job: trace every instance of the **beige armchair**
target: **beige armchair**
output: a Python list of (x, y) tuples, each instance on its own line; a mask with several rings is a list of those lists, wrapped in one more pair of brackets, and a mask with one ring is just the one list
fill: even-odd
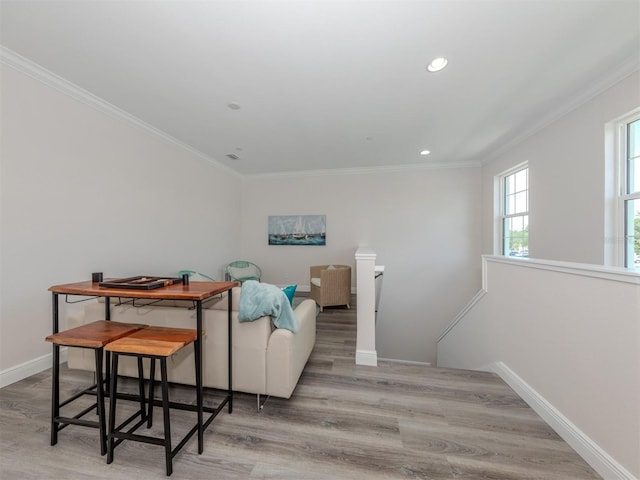
[(325, 306), (345, 305), (350, 309), (351, 293), (351, 267), (347, 265), (321, 265), (321, 266), (310, 266), (310, 298), (316, 301), (322, 311)]

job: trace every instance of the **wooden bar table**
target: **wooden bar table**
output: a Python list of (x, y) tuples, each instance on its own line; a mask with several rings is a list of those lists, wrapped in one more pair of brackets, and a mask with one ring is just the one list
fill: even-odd
[[(232, 366), (232, 326), (231, 322), (232, 302), (232, 287), (239, 286), (239, 282), (190, 282), (186, 284), (178, 283), (149, 290), (129, 288), (121, 288), (101, 287), (98, 282), (85, 281), (81, 282), (53, 286), (49, 288), (53, 296), (52, 301), (53, 333), (59, 333), (59, 295), (69, 295), (105, 298), (105, 319), (110, 321), (110, 298), (115, 297), (135, 299), (168, 300), (182, 300), (193, 301), (196, 310), (198, 347), (196, 354), (196, 393), (197, 399), (196, 406), (185, 404), (176, 404), (172, 403), (172, 407), (187, 410), (197, 411), (197, 424), (188, 435), (187, 440), (197, 431), (198, 435), (198, 454), (203, 453), (203, 437), (204, 431), (226, 404), (229, 412), (232, 413), (233, 403)], [(227, 394), (217, 407), (204, 407), (203, 400), (202, 368), (202, 333), (203, 329), (202, 308), (203, 301), (224, 292), (228, 292), (228, 387)], [(58, 356), (54, 347), (54, 362), (60, 362)], [(212, 414), (204, 421), (204, 411)], [(107, 369), (107, 380), (111, 374)]]

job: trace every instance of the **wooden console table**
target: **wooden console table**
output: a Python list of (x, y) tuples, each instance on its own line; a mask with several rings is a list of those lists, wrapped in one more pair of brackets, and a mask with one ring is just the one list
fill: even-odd
[[(239, 286), (239, 282), (191, 282), (186, 285), (180, 283), (150, 290), (100, 287), (97, 282), (86, 281), (49, 287), (53, 295), (52, 315), (53, 319), (53, 333), (59, 333), (59, 295), (72, 295), (105, 298), (105, 319), (110, 321), (110, 297), (117, 297), (131, 299), (168, 300), (184, 300), (193, 301), (196, 308), (198, 348), (196, 362), (196, 393), (197, 399), (196, 406), (186, 404), (174, 405), (179, 409), (197, 411), (197, 426), (189, 433), (188, 438), (198, 431), (198, 452), (203, 454), (203, 432), (227, 403), (229, 412), (232, 413), (233, 403), (232, 372), (232, 326), (231, 322), (232, 302), (232, 287)], [(204, 407), (203, 400), (202, 369), (202, 303), (209, 298), (228, 291), (228, 388), (226, 396), (216, 408)], [(54, 362), (60, 362), (54, 347)], [(107, 360), (107, 380), (110, 376), (109, 364)], [(205, 421), (204, 412), (212, 414)]]

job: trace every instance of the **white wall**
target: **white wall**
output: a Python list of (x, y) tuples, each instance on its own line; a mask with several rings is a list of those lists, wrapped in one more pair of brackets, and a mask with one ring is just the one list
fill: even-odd
[[(491, 365), (505, 365), (495, 370), (505, 378), (531, 387), (535, 393), (527, 401), (550, 406), (551, 415), (544, 418), (551, 423), (557, 418), (568, 418), (567, 430), (578, 429), (573, 446), (595, 466), (608, 473), (604, 478), (633, 478), (624, 472), (625, 468), (637, 477), (640, 473), (637, 453), (640, 448), (638, 405), (640, 401), (640, 293), (637, 284), (620, 287), (618, 283), (538, 271), (524, 273), (522, 267), (507, 267), (502, 264), (490, 267), (487, 295), (476, 305), (458, 317), (458, 324), (438, 343), (438, 366), (486, 370)], [(636, 72), (497, 156), (482, 168), (482, 217), (483, 253), (493, 253), (494, 213), (494, 179), (496, 175), (524, 161), (529, 162), (530, 212), (529, 254), (532, 258), (602, 266), (610, 260), (609, 250), (616, 235), (606, 214), (613, 174), (606, 142), (606, 124), (640, 106), (640, 75)], [(553, 426), (562, 427), (564, 420)]]
[(501, 257), (488, 257), (486, 264), (486, 295), (438, 342), (438, 366), (479, 370), (494, 370), (502, 376), (541, 414), (588, 461), (606, 478), (633, 478), (625, 474), (625, 470), (640, 477), (640, 345), (640, 275), (577, 264), (542, 261), (517, 260)]
[[(480, 287), (480, 168), (472, 167), (415, 169), (405, 171), (339, 172), (323, 174), (250, 177), (244, 180), (242, 251), (264, 269), (264, 281), (279, 284), (295, 283), (309, 287), (309, 265), (338, 263), (352, 265), (353, 286), (355, 289), (355, 251), (358, 246), (369, 247), (377, 253), (377, 264), (386, 266), (378, 316), (376, 340), (377, 357), (435, 363), (437, 337), (455, 314)], [(327, 245), (323, 247), (313, 246), (269, 246), (267, 240), (267, 220), (269, 215), (295, 215), (300, 214), (325, 214), (327, 225)]]
[[(219, 276), (229, 259), (252, 258), (265, 269), (265, 282), (308, 284), (308, 266), (321, 263), (345, 263), (355, 266), (354, 255), (357, 246), (372, 246), (378, 255), (378, 263), (387, 265), (378, 321), (379, 357), (435, 363), (437, 335), (479, 286), (480, 174), (479, 167), (437, 168), (264, 177), (239, 178), (189, 152), (123, 120), (91, 107), (3, 64), (2, 77), (2, 164), (1, 333), (0, 373), (51, 352), (49, 346), (41, 341), (50, 329), (50, 285), (86, 279), (92, 271), (104, 271), (106, 275), (167, 274), (186, 267)], [(316, 213), (327, 214), (328, 243), (326, 247), (269, 247), (267, 243), (267, 216), (274, 214), (301, 214)], [(28, 320), (35, 327), (29, 331), (19, 328)]]
[(43, 340), (51, 330), (51, 297), (47, 289), (52, 285), (89, 279), (92, 271), (103, 271), (108, 277), (140, 274), (172, 274), (181, 269), (191, 269), (218, 274), (228, 259), (239, 256), (240, 205), (237, 201), (241, 180), (200, 157), (124, 121), (90, 107), (6, 65), (1, 65), (2, 97), (0, 131), (1, 242), (0, 249), (0, 373), (50, 353), (52, 348)]
[(604, 265), (605, 247), (611, 247), (612, 232), (605, 232), (605, 124), (640, 106), (640, 74), (636, 72), (612, 87), (500, 155), (483, 167), (483, 253), (493, 253), (493, 207), (494, 176), (524, 161), (529, 161), (530, 203), (530, 236), (529, 253), (531, 257)]

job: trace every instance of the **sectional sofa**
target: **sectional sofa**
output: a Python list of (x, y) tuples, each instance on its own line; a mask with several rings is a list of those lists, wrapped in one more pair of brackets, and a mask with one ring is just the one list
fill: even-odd
[[(314, 346), (316, 337), (316, 303), (309, 299), (303, 301), (293, 310), (298, 322), (298, 330), (295, 334), (288, 330), (274, 327), (270, 317), (266, 316), (250, 322), (238, 322), (241, 287), (235, 287), (232, 293), (232, 342), (233, 390), (257, 395), (260, 406), (260, 395), (290, 398)], [(226, 389), (228, 383), (227, 292), (203, 303), (203, 328), (205, 332), (203, 344), (203, 383), (205, 387)], [(146, 305), (144, 300), (136, 300), (111, 298), (111, 319), (115, 321), (161, 326), (194, 328), (196, 323), (196, 313), (191, 302), (177, 301), (165, 301)], [(169, 360), (169, 381), (184, 384), (195, 384), (195, 378), (192, 348), (185, 348)], [(93, 300), (88, 302), (82, 312), (70, 316), (68, 323), (69, 328), (104, 318), (104, 300)], [(95, 369), (93, 352), (81, 349), (69, 348), (68, 367), (89, 370)], [(137, 376), (137, 370), (133, 358), (123, 358), (119, 371), (122, 375)]]

